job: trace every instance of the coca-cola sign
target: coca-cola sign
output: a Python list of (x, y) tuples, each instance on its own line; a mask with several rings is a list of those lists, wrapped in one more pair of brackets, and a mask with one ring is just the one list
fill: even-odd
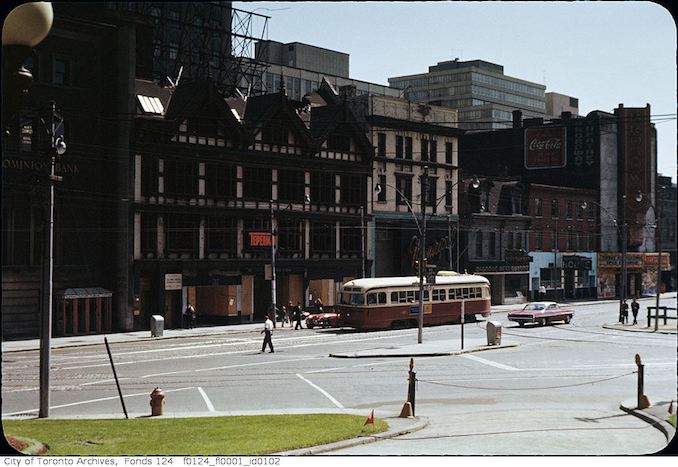
[(525, 167), (528, 169), (536, 169), (559, 168), (566, 166), (566, 128), (563, 126), (551, 126), (545, 127), (526, 128), (525, 132)]

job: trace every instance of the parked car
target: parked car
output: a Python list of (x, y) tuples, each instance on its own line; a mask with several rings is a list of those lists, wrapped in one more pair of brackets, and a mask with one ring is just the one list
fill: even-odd
[(309, 315), (306, 319), (306, 324), (307, 328), (311, 329), (315, 327), (338, 327), (339, 323), (339, 315), (332, 310), (324, 311), (320, 313), (316, 312)]
[(507, 317), (510, 321), (516, 322), (522, 327), (526, 323), (531, 323), (545, 325), (554, 321), (564, 321), (565, 325), (569, 323), (573, 317), (574, 311), (563, 308), (555, 302), (532, 302), (526, 304), (522, 310), (518, 311), (510, 312)]

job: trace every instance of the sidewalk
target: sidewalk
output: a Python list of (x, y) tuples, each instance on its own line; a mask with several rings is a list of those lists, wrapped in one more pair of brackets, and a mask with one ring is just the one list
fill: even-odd
[[(639, 321), (637, 325), (617, 323), (609, 324), (604, 324), (602, 328), (632, 332), (651, 333), (655, 333), (654, 327), (654, 323), (649, 327)], [(657, 328), (657, 333), (666, 334), (678, 334), (678, 325), (677, 320), (667, 320), (667, 324), (663, 324), (660, 319), (660, 322)]]
[[(93, 335), (62, 337), (52, 337), (51, 342), (51, 348), (73, 347), (99, 344), (103, 344), (105, 336), (110, 344), (111, 343), (157, 340), (188, 337), (200, 337), (233, 333), (251, 332), (256, 334), (262, 327), (264, 323), (254, 322), (256, 323), (235, 324), (219, 326), (205, 326), (192, 329), (165, 329), (162, 337), (152, 337), (150, 330)], [(2, 342), (2, 352), (10, 352), (36, 350), (40, 349), (40, 339), (28, 339), (26, 340), (11, 340)], [(640, 324), (635, 326), (616, 323), (603, 325), (604, 328), (636, 332), (654, 332), (654, 327), (648, 328)], [(606, 303), (617, 303), (618, 299), (610, 300), (588, 300), (561, 302), (564, 306), (582, 306)], [(492, 305), (492, 314), (500, 314), (522, 308), (522, 304), (516, 305)], [(660, 323), (658, 332), (676, 334), (676, 320), (670, 320), (666, 326)], [(450, 355), (459, 349), (444, 348), (440, 350), (432, 351), (437, 355)], [(676, 292), (662, 294), (661, 301), (672, 300), (675, 306)], [(418, 348), (422, 351), (432, 352), (421, 346), (426, 344), (420, 344)], [(468, 348), (482, 344), (469, 342)], [(286, 330), (291, 328), (280, 328), (279, 323), (276, 329)], [(403, 352), (410, 355), (411, 348)], [(653, 297), (649, 297), (641, 300), (646, 300)]]
[[(676, 429), (666, 420), (670, 415), (668, 411), (670, 405), (670, 401), (659, 401), (645, 409), (637, 410), (637, 400), (625, 400), (620, 405), (620, 409), (645, 421), (662, 432), (666, 436), (667, 442), (674, 438)], [(676, 412), (676, 402), (674, 399), (672, 410), (674, 415)], [(650, 400), (651, 405), (654, 401)]]

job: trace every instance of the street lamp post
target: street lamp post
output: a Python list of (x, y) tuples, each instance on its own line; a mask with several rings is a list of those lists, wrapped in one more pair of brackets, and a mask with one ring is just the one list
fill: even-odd
[(365, 256), (365, 236), (364, 213), (364, 209), (362, 205), (360, 206), (361, 228), (361, 259), (362, 267), (361, 269), (363, 278), (366, 277)]
[[(621, 280), (622, 284), (620, 293), (619, 310), (619, 314), (618, 318), (619, 322), (622, 322), (622, 310), (625, 297), (626, 269), (626, 254), (627, 244), (626, 240), (627, 234), (627, 222), (622, 222), (621, 228), (616, 217), (614, 216), (598, 203), (591, 201), (591, 202), (599, 207), (603, 213), (610, 217), (617, 232), (617, 236), (621, 242), (622, 264)], [(589, 203), (585, 201), (581, 203), (582, 209), (586, 209)], [(622, 199), (625, 201), (627, 195), (622, 195)]]
[(418, 319), (419, 323), (418, 330), (418, 343), (422, 344), (423, 338), (423, 326), (424, 312), (423, 308), (424, 294), (424, 286), (423, 282), (426, 265), (426, 259), (425, 255), (427, 226), (426, 225), (426, 204), (428, 203), (429, 189), (428, 166), (424, 166), (421, 178), (421, 188), (422, 192), (421, 197), (421, 206), (423, 230), (421, 234), (422, 241), (420, 247), (419, 274), (419, 300)]
[[(276, 254), (277, 246), (276, 237), (277, 239), (276, 230), (274, 227), (275, 218), (274, 209), (274, 202), (271, 198), (269, 202), (270, 206), (270, 228), (271, 258), (271, 296), (272, 302), (271, 309), (272, 316), (270, 316), (273, 322), (273, 327), (276, 328), (277, 295), (276, 284)], [(311, 200), (309, 194), (304, 194), (304, 205), (309, 205)]]
[[(28, 91), (33, 79), (30, 71), (23, 67), (23, 62), (31, 53), (33, 48), (46, 37), (52, 27), (53, 13), (51, 2), (33, 2), (21, 5), (13, 9), (5, 19), (2, 32), (3, 57), (5, 61), (3, 68), (3, 96), (11, 105), (11, 111), (20, 112), (20, 96)], [(49, 133), (51, 138), (45, 230), (45, 244), (44, 251), (40, 340), (39, 405), (38, 417), (43, 418), (49, 417), (50, 401), (50, 359), (53, 291), (53, 233), (54, 211), (54, 183), (58, 178), (55, 173), (55, 156), (63, 154), (66, 148), (63, 139), (56, 136), (56, 114), (55, 105), (52, 101)]]
[(452, 254), (451, 233), (451, 218), (450, 214), (447, 215), (448, 227), (448, 266), (451, 271), (452, 269)]
[[(654, 331), (658, 331), (658, 316), (660, 303), (661, 283), (662, 254), (661, 233), (661, 228), (660, 224), (661, 220), (661, 208), (663, 203), (664, 187), (662, 185), (658, 191), (659, 199), (656, 206), (650, 203), (650, 206), (653, 210), (655, 214), (655, 241), (658, 254), (656, 285), (655, 312), (655, 320)], [(635, 198), (637, 202), (641, 202), (643, 198), (643, 194), (639, 191)]]
[[(418, 343), (422, 343), (423, 339), (423, 288), (424, 290), (423, 281), (426, 260), (425, 251), (427, 226), (425, 208), (427, 201), (428, 203), (429, 191), (428, 166), (424, 166), (421, 178), (421, 188), (422, 192), (421, 199), (422, 220), (421, 225), (419, 222), (412, 206), (407, 197), (396, 187), (388, 184), (383, 185), (390, 187), (396, 191), (406, 203), (412, 215), (421, 238), (419, 265), (419, 299), (418, 320), (419, 324), (418, 329)], [(477, 176), (474, 176), (472, 180), (472, 187), (477, 188), (481, 185)], [(446, 194), (443, 194), (440, 198), (436, 199), (434, 206), (437, 207)], [(380, 193), (382, 189), (381, 184), (375, 184), (375, 192)], [(459, 180), (446, 191), (453, 189), (461, 180)], [(462, 340), (463, 338), (463, 312), (462, 314)], [(457, 257), (457, 265), (459, 260)]]
[(275, 238), (273, 200), (270, 200), (270, 232), (271, 254), (271, 296), (272, 300), (271, 311), (272, 314), (271, 318), (273, 322), (273, 327), (276, 328), (276, 267), (275, 263), (276, 259)]

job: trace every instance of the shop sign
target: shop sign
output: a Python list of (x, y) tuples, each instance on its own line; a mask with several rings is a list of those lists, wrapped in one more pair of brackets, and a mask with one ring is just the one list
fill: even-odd
[[(658, 252), (653, 254), (646, 254), (644, 258), (645, 266), (648, 267), (656, 268), (657, 266), (659, 256)], [(662, 253), (662, 270), (670, 270), (670, 255), (667, 253)]]
[(563, 126), (544, 126), (542, 127), (530, 127), (525, 130), (525, 149), (524, 164), (527, 169), (537, 169), (560, 168), (566, 166), (566, 128)]
[(165, 290), (182, 290), (182, 274), (165, 274)]
[(562, 261), (562, 267), (566, 269), (591, 270), (592, 268), (592, 261), (590, 258), (581, 256), (574, 255), (572, 256), (563, 256)]
[(510, 264), (502, 263), (504, 264), (490, 265), (480, 265), (473, 268), (474, 273), (490, 273), (513, 272), (529, 272), (529, 264), (522, 265), (518, 264)]
[[(622, 268), (622, 253), (598, 253), (598, 268)], [(626, 253), (626, 268), (642, 268), (644, 263), (643, 259), (644, 255), (643, 253)]]
[(255, 248), (264, 247), (271, 247), (271, 236), (270, 232), (248, 232), (248, 238), (249, 242), (248, 243), (249, 247)]

